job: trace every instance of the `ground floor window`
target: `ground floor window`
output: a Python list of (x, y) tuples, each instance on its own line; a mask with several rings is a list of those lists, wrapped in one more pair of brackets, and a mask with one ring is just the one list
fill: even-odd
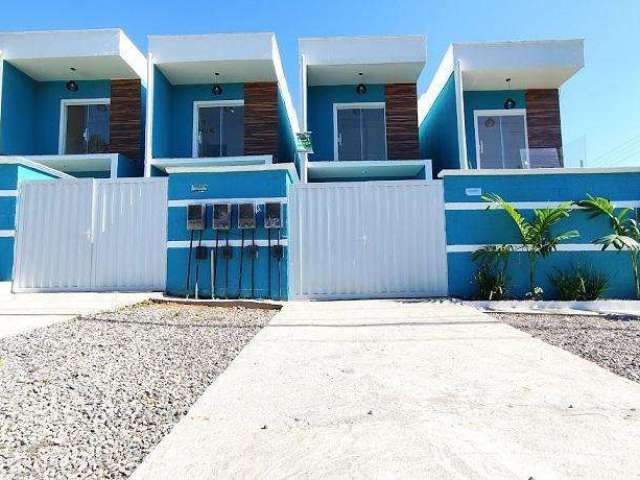
[(356, 104), (334, 104), (334, 159), (338, 161), (386, 160), (387, 156), (386, 147), (385, 106), (383, 102), (367, 102)]
[(72, 100), (62, 100), (61, 109), (59, 154), (82, 154), (107, 153), (109, 149), (109, 140), (110, 136), (109, 119), (110, 99), (74, 99)]
[(527, 168), (528, 162), (528, 149), (526, 115), (526, 109), (513, 109), (511, 110), (474, 110), (477, 164), (478, 168), (493, 169), (510, 169)]
[(194, 103), (193, 136), (193, 157), (216, 157), (239, 156), (244, 155), (244, 100), (234, 100), (232, 101), (211, 101)]

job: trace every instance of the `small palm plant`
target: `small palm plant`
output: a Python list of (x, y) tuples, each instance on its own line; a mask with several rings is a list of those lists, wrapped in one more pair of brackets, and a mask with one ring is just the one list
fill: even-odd
[(595, 240), (592, 243), (602, 245), (603, 251), (610, 247), (619, 251), (626, 250), (629, 252), (635, 289), (636, 297), (640, 299), (640, 286), (639, 269), (640, 247), (640, 232), (637, 218), (632, 218), (631, 214), (633, 210), (629, 208), (620, 209), (616, 214), (616, 206), (609, 200), (602, 197), (594, 197), (589, 194), (587, 199), (577, 202), (577, 205), (586, 209), (589, 213), (590, 218), (595, 218), (601, 216), (608, 218), (611, 229), (611, 233)]
[(472, 256), (472, 260), (480, 265), (474, 277), (478, 290), (478, 298), (485, 300), (503, 300), (507, 295), (508, 281), (507, 272), (510, 254), (513, 250), (512, 245), (486, 245), (473, 252)]
[(529, 291), (528, 296), (535, 298), (540, 298), (542, 290), (536, 287), (536, 271), (538, 260), (549, 255), (556, 250), (560, 243), (579, 236), (579, 232), (575, 230), (554, 234), (551, 227), (562, 220), (568, 218), (570, 213), (571, 203), (567, 202), (554, 207), (533, 210), (534, 217), (530, 222), (526, 219), (509, 203), (496, 194), (483, 195), (482, 199), (492, 204), (487, 207), (489, 209), (495, 206), (502, 208), (509, 216), (517, 228), (522, 244), (522, 248), (527, 254), (529, 269)]

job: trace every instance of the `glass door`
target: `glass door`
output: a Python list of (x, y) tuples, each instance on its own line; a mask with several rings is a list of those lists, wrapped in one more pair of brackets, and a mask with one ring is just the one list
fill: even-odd
[(478, 168), (491, 169), (512, 169), (527, 168), (527, 152), (526, 111), (505, 110), (495, 112), (475, 111), (476, 148)]
[(335, 104), (335, 146), (334, 150), (335, 160), (342, 161), (386, 160), (386, 152), (385, 113), (384, 104), (375, 103), (370, 105), (363, 104), (359, 105)]
[(215, 157), (242, 156), (244, 152), (244, 105), (220, 105), (218, 106), (198, 106), (197, 111), (197, 136), (194, 150), (197, 157)]
[(64, 154), (82, 154), (107, 153), (109, 149), (109, 105), (102, 103), (100, 104), (70, 104), (65, 106), (66, 110), (66, 119), (64, 145)]

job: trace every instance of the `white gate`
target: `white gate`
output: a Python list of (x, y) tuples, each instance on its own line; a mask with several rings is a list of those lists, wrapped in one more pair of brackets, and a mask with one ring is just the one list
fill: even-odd
[(292, 187), (290, 193), (290, 297), (294, 299), (319, 298), (423, 297), (447, 295), (447, 272), (443, 190), (441, 181), (355, 182), (316, 184), (299, 184)]
[(13, 291), (37, 291), (164, 290), (166, 274), (167, 188), (166, 179), (131, 178), (127, 179), (87, 179), (29, 182), (21, 184), (19, 191), (13, 282)]

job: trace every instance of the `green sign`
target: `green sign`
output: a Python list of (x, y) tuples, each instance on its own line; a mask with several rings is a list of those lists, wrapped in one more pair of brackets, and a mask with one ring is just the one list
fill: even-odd
[(297, 152), (309, 154), (313, 153), (313, 149), (311, 137), (311, 132), (301, 132), (296, 134), (296, 148)]

